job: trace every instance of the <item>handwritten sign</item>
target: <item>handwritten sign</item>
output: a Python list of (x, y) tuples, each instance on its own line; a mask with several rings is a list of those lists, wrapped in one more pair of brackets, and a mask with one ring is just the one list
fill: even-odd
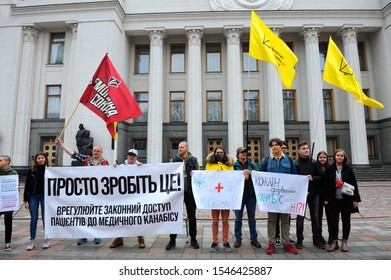
[(258, 206), (259, 210), (263, 212), (288, 213), (301, 215), (303, 216), (305, 212), (308, 186), (308, 176), (277, 173), (252, 171), (252, 178), (257, 198)]
[(194, 169), (192, 179), (192, 188), (197, 207), (199, 209), (223, 209), (227, 210), (240, 209), (242, 201), (244, 182), (244, 178), (243, 171), (195, 171)]
[(0, 176), (0, 212), (12, 211), (20, 209), (19, 208), (19, 193), (18, 189), (19, 181), (19, 176), (17, 175), (8, 175), (6, 176)]

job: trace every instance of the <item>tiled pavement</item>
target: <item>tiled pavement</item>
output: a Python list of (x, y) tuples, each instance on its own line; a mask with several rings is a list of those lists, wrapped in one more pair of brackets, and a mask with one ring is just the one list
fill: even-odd
[[(210, 211), (198, 211), (197, 215), (198, 221), (198, 234), (197, 238), (201, 246), (198, 250), (190, 248), (188, 242), (186, 245), (186, 233), (177, 237), (177, 248), (166, 252), (165, 247), (169, 239), (169, 235), (146, 236), (146, 249), (137, 248), (137, 238), (126, 238), (124, 246), (113, 249), (109, 249), (112, 239), (103, 239), (101, 245), (95, 245), (91, 241), (82, 246), (77, 246), (74, 239), (51, 239), (51, 248), (44, 250), (40, 248), (43, 241), (41, 222), (38, 226), (39, 228), (35, 249), (31, 251), (26, 251), (26, 247), (29, 240), (29, 213), (23, 206), (15, 216), (13, 225), (12, 250), (7, 252), (0, 248), (0, 260), (75, 260), (79, 259), (88, 260), (159, 260), (163, 259), (202, 260), (255, 260), (259, 259), (270, 260), (319, 260), (342, 259), (367, 260), (391, 260), (391, 182), (359, 182), (362, 201), (359, 206), (360, 214), (352, 215), (352, 226), (351, 235), (348, 243), (349, 247), (349, 252), (336, 251), (331, 253), (314, 247), (311, 240), (310, 221), (305, 220), (305, 233), (304, 248), (300, 250), (298, 255), (292, 255), (285, 253), (281, 247), (277, 247), (276, 253), (270, 256), (265, 253), (267, 235), (266, 230), (266, 213), (257, 212), (257, 227), (259, 234), (259, 240), (264, 247), (260, 249), (253, 248), (250, 244), (248, 228), (246, 220), (243, 227), (244, 233), (242, 247), (235, 249), (230, 253), (226, 253), (222, 250), (212, 253), (208, 252), (211, 244), (211, 228)], [(231, 212), (229, 239), (233, 248), (233, 230), (234, 216)], [(0, 239), (4, 239), (4, 223), (0, 220)], [(292, 220), (291, 231), (293, 238), (295, 231), (295, 221)], [(324, 220), (324, 237), (328, 239), (326, 222)]]

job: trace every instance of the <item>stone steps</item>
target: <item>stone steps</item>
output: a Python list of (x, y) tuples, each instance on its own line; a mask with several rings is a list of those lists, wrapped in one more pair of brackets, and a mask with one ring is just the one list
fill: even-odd
[(354, 172), (357, 180), (360, 181), (391, 181), (391, 166), (387, 165), (386, 165), (382, 167), (353, 167)]

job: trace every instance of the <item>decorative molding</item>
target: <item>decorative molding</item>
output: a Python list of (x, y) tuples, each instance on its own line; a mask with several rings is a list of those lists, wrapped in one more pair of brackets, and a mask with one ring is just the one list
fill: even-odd
[(242, 33), (241, 29), (237, 28), (230, 28), (225, 30), (224, 35), (227, 39), (227, 43), (230, 44), (240, 44), (240, 40), (241, 34)]
[(190, 45), (200, 45), (201, 43), (201, 37), (202, 39), (204, 35), (203, 30), (203, 28), (185, 28), (186, 32), (186, 36), (188, 39), (189, 46)]
[(158, 46), (162, 47), (163, 45), (163, 41), (166, 36), (164, 28), (160, 28), (152, 29), (147, 28), (148, 34), (150, 41), (150, 45), (153, 46)]
[(313, 43), (314, 43), (318, 44), (319, 40), (320, 39), (318, 39), (321, 28), (322, 27), (314, 26), (305, 26), (304, 28), (303, 26), (302, 32), (304, 36), (304, 40), (306, 44)]
[(213, 11), (224, 11), (245, 10), (286, 10), (290, 9), (293, 3), (293, 0), (210, 0), (210, 5)]
[(41, 31), (36, 27), (34, 26), (29, 26), (25, 25), (27, 26), (22, 26), (22, 29), (24, 42), (34, 42), (38, 36)]

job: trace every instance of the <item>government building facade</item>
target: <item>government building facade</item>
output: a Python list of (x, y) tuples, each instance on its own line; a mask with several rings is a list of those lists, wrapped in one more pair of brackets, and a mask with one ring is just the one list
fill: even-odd
[[(332, 156), (336, 148), (345, 148), (351, 164), (359, 166), (391, 165), (391, 150), (388, 145), (391, 138), (391, 1), (373, 0), (320, 1), (316, 0), (202, 0), (194, 1), (172, 0), (64, 1), (36, 0), (0, 0), (0, 83), (0, 153), (10, 155), (13, 167), (22, 169), (30, 165), (34, 154), (41, 151), (47, 152), (53, 166), (68, 166), (72, 164), (71, 158), (56, 147), (54, 140), (60, 135), (66, 145), (77, 150), (75, 137), (81, 123), (90, 133), (95, 145), (103, 146), (103, 156), (111, 162), (116, 159), (123, 162), (130, 147), (138, 150), (139, 160), (145, 163), (168, 162), (182, 140), (188, 141), (191, 153), (204, 165), (207, 154), (220, 144), (235, 158), (237, 146), (248, 146), (250, 159), (258, 164), (270, 151), (268, 144), (270, 138), (278, 137), (288, 142), (291, 156), (297, 157), (297, 143), (307, 141), (313, 148), (315, 156), (322, 149)], [(106, 52), (143, 111), (142, 116), (119, 123), (118, 141), (114, 142), (106, 128), (105, 122), (83, 105), (78, 106), (80, 98)], [(249, 57), (250, 22), (252, 9), (265, 24), (288, 45), (297, 57), (296, 74), (291, 88), (284, 88), (275, 65)], [(323, 70), (330, 36), (334, 40), (356, 75), (366, 95), (382, 103), (385, 109), (377, 109), (357, 104), (350, 93), (329, 84), (323, 80)]]

